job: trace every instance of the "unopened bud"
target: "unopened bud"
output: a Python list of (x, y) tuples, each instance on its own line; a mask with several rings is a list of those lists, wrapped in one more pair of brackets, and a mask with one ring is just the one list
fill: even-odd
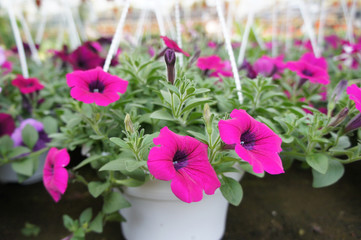
[(124, 121), (126, 131), (130, 133), (133, 133), (134, 131), (133, 123), (132, 122), (129, 114), (126, 114)]
[(174, 50), (169, 48), (165, 51), (164, 56), (164, 58), (167, 66), (168, 80), (170, 83), (174, 84), (175, 76), (175, 68), (176, 56)]
[(334, 119), (329, 126), (334, 127), (335, 127), (341, 123), (346, 117), (348, 114), (349, 110), (346, 106), (346, 108), (342, 109), (337, 115)]
[(347, 125), (344, 131), (346, 133), (359, 128), (361, 127), (361, 113), (360, 113), (354, 117)]
[(348, 81), (346, 80), (341, 80), (337, 85), (334, 90), (333, 95), (332, 93), (331, 99), (334, 99), (335, 102), (337, 102), (341, 96), (344, 91), (345, 91), (348, 84)]

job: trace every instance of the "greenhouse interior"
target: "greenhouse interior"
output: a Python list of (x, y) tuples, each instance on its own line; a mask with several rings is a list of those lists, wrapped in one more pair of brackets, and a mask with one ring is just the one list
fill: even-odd
[(0, 0), (0, 240), (221, 240), (346, 240), (361, 239), (361, 0)]

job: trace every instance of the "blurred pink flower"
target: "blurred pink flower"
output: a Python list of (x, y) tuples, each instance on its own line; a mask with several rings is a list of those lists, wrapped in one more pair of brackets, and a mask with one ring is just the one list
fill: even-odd
[(65, 148), (60, 150), (56, 148), (52, 147), (49, 151), (46, 158), (44, 167), (43, 172), (43, 183), (46, 189), (54, 200), (57, 203), (60, 199), (62, 194), (64, 194), (67, 188), (68, 180), (68, 173), (65, 167), (69, 164), (70, 160), (69, 154)]
[(357, 109), (361, 112), (361, 88), (360, 88), (355, 84), (350, 85), (352, 86), (347, 87), (346, 91), (349, 96), (350, 99), (355, 102), (355, 105)]
[(265, 55), (260, 58), (254, 63), (253, 68), (257, 73), (262, 75), (266, 77), (272, 77), (275, 79), (279, 79), (284, 70), (286, 66), (286, 65), (283, 61), (283, 55), (273, 58)]
[(12, 82), (12, 85), (16, 87), (20, 90), (20, 92), (24, 94), (28, 94), (37, 91), (42, 90), (44, 87), (39, 81), (37, 78), (25, 78), (21, 75), (17, 75), (16, 80), (15, 78)]

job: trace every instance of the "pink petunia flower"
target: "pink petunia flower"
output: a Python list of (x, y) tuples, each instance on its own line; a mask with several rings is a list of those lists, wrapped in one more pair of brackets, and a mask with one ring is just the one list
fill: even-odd
[(211, 55), (213, 56), (204, 57), (200, 57), (198, 58), (196, 66), (202, 70), (216, 70), (224, 67), (224, 63), (223, 63), (221, 58), (220, 57), (216, 55)]
[(322, 58), (316, 58), (313, 53), (305, 53), (301, 58), (299, 61), (291, 61), (286, 64), (286, 67), (292, 71), (298, 73), (296, 74), (302, 78), (300, 79), (307, 79), (311, 81), (313, 83), (318, 83), (326, 85), (330, 83), (329, 76), (327, 70), (327, 63), (325, 59), (321, 57)]
[(42, 90), (44, 87), (39, 81), (37, 78), (25, 78), (21, 75), (17, 75), (16, 80), (15, 78), (12, 82), (12, 85), (16, 87), (20, 90), (20, 92), (24, 94), (28, 94), (37, 91)]
[(282, 151), (281, 146), (282, 141), (280, 137), (272, 131), (269, 127), (262, 123), (255, 120), (244, 110), (234, 109), (230, 115), (232, 119), (226, 120), (220, 120), (218, 124), (221, 139), (228, 145), (235, 145), (235, 150), (239, 157), (253, 166), (253, 171), (256, 173), (261, 173), (265, 171), (271, 174), (279, 174), (284, 172), (281, 160), (278, 153)]
[(333, 49), (337, 49), (340, 42), (340, 38), (337, 35), (333, 34), (334, 35), (325, 36), (324, 38), (327, 44), (331, 46)]
[(266, 77), (273, 77), (274, 79), (278, 79), (280, 78), (282, 73), (286, 66), (284, 62), (283, 61), (283, 55), (273, 58), (265, 55), (260, 58), (254, 63), (253, 68), (257, 73), (257, 74), (261, 74)]
[(65, 148), (60, 150), (56, 148), (52, 147), (49, 151), (46, 158), (45, 163), (43, 170), (43, 183), (46, 189), (54, 200), (57, 203), (60, 199), (62, 194), (64, 194), (67, 188), (68, 178), (68, 173), (65, 167), (69, 164), (70, 160), (70, 156)]
[(207, 45), (209, 48), (215, 49), (217, 47), (217, 43), (212, 41), (209, 41)]
[(160, 38), (162, 38), (165, 44), (168, 48), (172, 49), (176, 52), (182, 53), (189, 58), (190, 54), (181, 49), (176, 42), (172, 40), (165, 36), (160, 36)]
[(167, 127), (162, 128), (158, 137), (153, 139), (154, 145), (161, 145), (153, 147), (150, 151), (147, 164), (150, 172), (155, 178), (166, 181), (171, 181), (171, 188), (173, 193), (181, 200), (188, 203), (200, 201), (203, 197), (203, 190), (209, 195), (214, 194), (215, 190), (221, 185), (214, 170), (208, 160), (208, 149), (207, 145), (191, 137), (178, 135), (169, 130)]
[(85, 71), (75, 71), (66, 75), (67, 83), (71, 89), (70, 94), (75, 100), (81, 101), (87, 104), (94, 103), (100, 106), (106, 106), (118, 100), (120, 97), (118, 93), (125, 94), (128, 84), (128, 82), (118, 77), (105, 72), (99, 66), (97, 68)]
[(349, 98), (355, 102), (355, 105), (357, 109), (361, 112), (361, 88), (357, 87), (357, 85), (355, 84), (350, 85), (352, 86), (347, 87), (346, 91), (349, 96)]

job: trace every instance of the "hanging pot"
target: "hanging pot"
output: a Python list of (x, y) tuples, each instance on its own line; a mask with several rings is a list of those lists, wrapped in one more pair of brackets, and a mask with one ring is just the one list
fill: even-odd
[[(213, 196), (204, 194), (203, 198), (200, 202), (186, 203), (180, 200), (172, 193), (169, 182), (157, 180), (150, 180), (140, 187), (133, 188), (131, 187), (125, 189), (124, 194), (131, 204), (130, 208), (123, 209), (119, 212), (125, 217), (126, 221), (121, 224), (124, 237), (128, 240), (170, 240), (218, 240), (224, 235), (228, 205), (228, 201), (223, 196), (218, 188)], [(241, 173), (231, 173), (226, 175), (239, 181), (244, 174), (243, 169)]]

